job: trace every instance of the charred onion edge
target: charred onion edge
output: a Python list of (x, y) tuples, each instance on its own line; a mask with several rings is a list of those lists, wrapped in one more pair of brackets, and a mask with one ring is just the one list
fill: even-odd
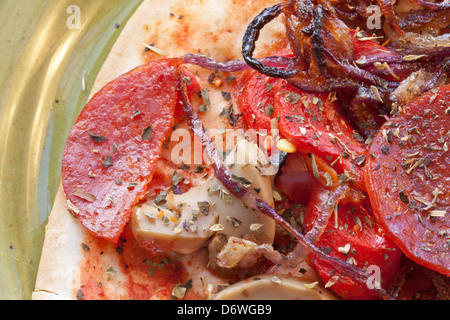
[[(254, 210), (262, 213), (271, 218), (294, 236), (300, 243), (313, 252), (319, 258), (323, 259), (335, 267), (338, 271), (364, 286), (366, 285), (369, 279), (370, 275), (362, 271), (342, 260), (328, 255), (318, 248), (312, 242), (285, 220), (267, 203), (252, 192), (251, 188), (247, 189), (239, 183), (233, 182), (231, 178), (231, 174), (225, 165), (216, 148), (215, 144), (207, 134), (200, 119), (194, 110), (187, 95), (186, 88), (183, 86), (179, 92), (184, 116), (186, 117), (189, 126), (193, 133), (200, 138), (212, 163), (216, 176), (232, 194), (239, 198)], [(380, 299), (393, 300), (393, 298), (388, 292), (381, 288), (374, 288), (373, 290)]]
[(311, 38), (312, 51), (318, 67), (322, 74), (326, 65), (323, 39), (322, 35), (322, 31), (324, 20), (324, 14), (322, 5), (318, 4), (315, 10), (314, 29)]
[(287, 79), (295, 75), (296, 71), (294, 70), (285, 70), (275, 67), (271, 67), (264, 64), (260, 61), (254, 58), (253, 57), (255, 46), (260, 34), (260, 30), (267, 24), (278, 16), (284, 9), (284, 2), (271, 7), (265, 8), (259, 15), (258, 14), (248, 26), (243, 38), (242, 51), (242, 55), (246, 63), (252, 68), (262, 73), (272, 77)]

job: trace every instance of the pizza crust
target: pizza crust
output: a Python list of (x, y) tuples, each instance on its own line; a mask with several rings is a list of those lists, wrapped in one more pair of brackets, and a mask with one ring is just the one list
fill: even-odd
[(80, 271), (79, 265), (82, 255), (80, 244), (80, 239), (83, 238), (85, 231), (76, 218), (70, 214), (68, 205), (61, 185), (54, 203), (45, 232), (45, 239), (35, 286), (35, 290), (32, 295), (32, 299), (72, 299), (76, 296), (73, 289), (79, 287)]
[[(253, 1), (241, 0), (236, 1), (228, 0), (219, 1), (211, 0), (202, 0), (190, 1), (188, 7), (183, 0), (145, 0), (130, 19), (117, 40), (99, 73), (91, 91), (90, 98), (106, 84), (120, 75), (152, 59), (160, 59), (161, 55), (145, 48), (144, 44), (151, 44), (165, 53), (165, 57), (179, 57), (187, 53), (203, 53), (218, 60), (241, 59), (240, 53), (242, 37), (249, 22), (263, 9), (280, 1), (274, 0)], [(87, 232), (69, 211), (69, 207), (62, 186), (60, 185), (46, 228), (45, 238), (34, 291), (31, 296), (33, 300), (77, 299), (77, 293), (80, 287), (83, 258), (82, 243), (86, 237)], [(264, 29), (260, 36), (261, 42), (275, 46), (284, 33), (284, 26), (279, 20), (275, 20)], [(214, 116), (210, 119), (204, 119), (212, 127), (219, 111), (224, 107), (223, 99), (217, 99), (217, 103), (212, 104), (215, 109)], [(115, 295), (107, 298), (121, 298), (120, 277), (111, 285), (111, 293), (116, 285), (117, 290)], [(114, 244), (105, 244), (110, 247), (106, 254), (113, 265), (115, 257), (108, 252), (114, 252)], [(255, 55), (263, 55), (266, 48), (257, 48)], [(209, 71), (192, 68), (200, 74), (207, 75)], [(222, 97), (217, 89), (217, 97)], [(211, 97), (213, 102), (217, 98)]]
[[(188, 53), (202, 53), (222, 62), (228, 59), (242, 59), (241, 50), (243, 36), (250, 21), (266, 7), (280, 2), (276, 0), (263, 0), (259, 1), (239, 0), (235, 1), (229, 0), (220, 1), (208, 0), (200, 0), (190, 1), (187, 7), (186, 2), (178, 0), (145, 0), (131, 18), (118, 38), (99, 73), (92, 90), (93, 94), (107, 83), (122, 74), (146, 62), (147, 59), (156, 59), (164, 57), (180, 57)], [(265, 27), (260, 36), (261, 42), (269, 45), (255, 48), (255, 56), (263, 55), (283, 37), (285, 33), (284, 25), (279, 18)], [(152, 45), (159, 51), (163, 52), (165, 56), (150, 51), (144, 52), (145, 45)]]

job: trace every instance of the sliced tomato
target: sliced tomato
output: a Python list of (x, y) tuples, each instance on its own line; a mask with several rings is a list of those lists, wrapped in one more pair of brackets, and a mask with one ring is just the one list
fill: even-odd
[[(237, 78), (237, 83), (235, 86), (235, 94), (238, 107), (242, 113), (243, 117), (246, 122), (248, 127), (253, 129), (270, 131), (272, 127), (271, 124), (271, 120), (274, 119), (274, 95), (277, 93), (274, 89), (275, 84), (281, 81), (282, 79), (270, 77), (254, 70), (250, 69), (242, 72)], [(293, 57), (292, 51), (289, 45), (288, 44), (273, 54), (272, 56)]]
[(253, 70), (245, 70), (238, 79), (236, 90), (237, 103), (249, 128), (260, 130), (266, 130), (266, 132), (270, 132), (271, 128), (271, 121), (274, 117), (274, 94), (276, 93), (273, 88), (275, 83), (279, 82), (281, 79), (270, 77)]
[(80, 114), (69, 134), (62, 161), (62, 182), (66, 196), (72, 205), (72, 210), (81, 223), (95, 235), (113, 242), (118, 240), (131, 215), (133, 205), (144, 197), (155, 168), (155, 164), (161, 153), (162, 146), (174, 124), (174, 113), (177, 102), (178, 72), (178, 60), (164, 59), (141, 66), (115, 79), (99, 91), (88, 103)]
[(351, 180), (361, 188), (364, 188), (363, 170), (367, 152), (364, 143), (356, 139), (357, 133), (350, 125), (341, 112), (337, 100), (333, 98), (332, 94), (324, 93), (314, 93), (304, 92), (295, 88), (284, 80), (277, 83), (274, 88), (276, 93), (274, 97), (275, 115), (278, 119), (280, 134), (294, 144), (299, 152), (313, 154), (322, 159), (338, 173), (347, 175), (345, 179)]
[(401, 249), (411, 260), (450, 277), (450, 248), (449, 244), (450, 224), (450, 158), (448, 149), (450, 145), (450, 84), (424, 94), (404, 108), (403, 112), (397, 114), (384, 124), (372, 143), (365, 176), (369, 195), (377, 219)]
[[(377, 223), (371, 211), (370, 204), (366, 201), (350, 202), (341, 201), (337, 211), (332, 214), (324, 231), (316, 241), (316, 245), (332, 256), (346, 261), (363, 270), (370, 270), (374, 276), (374, 280), (380, 280), (383, 288), (387, 288), (394, 278), (400, 264), (402, 253), (393, 241), (388, 238), (383, 230)], [(311, 255), (309, 258), (312, 265), (327, 286), (342, 298), (364, 300), (377, 298), (369, 286), (375, 284), (362, 285), (350, 278), (337, 272), (334, 266)], [(313, 230), (321, 216), (320, 210), (324, 207), (330, 192), (319, 185), (315, 190), (305, 215), (304, 229), (307, 236)], [(380, 279), (376, 279), (376, 277), (379, 270)]]
[(309, 203), (315, 185), (319, 183), (312, 174), (302, 154), (298, 153), (293, 153), (288, 155), (275, 178), (275, 187), (280, 190), (289, 197), (289, 199), (305, 206)]

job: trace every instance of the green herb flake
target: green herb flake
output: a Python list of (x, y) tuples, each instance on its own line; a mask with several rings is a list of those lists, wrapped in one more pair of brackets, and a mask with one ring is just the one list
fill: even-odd
[(208, 201), (201, 201), (197, 202), (200, 211), (204, 216), (208, 215), (210, 211), (211, 205)]
[(272, 117), (274, 111), (274, 107), (272, 105), (268, 104), (267, 104), (264, 110), (267, 116)]
[(218, 116), (223, 118), (227, 118), (230, 125), (234, 126), (236, 123), (236, 119), (233, 115), (233, 106), (231, 103), (229, 106), (224, 108)]
[(233, 75), (231, 75), (226, 78), (226, 82), (228, 83), (232, 82), (235, 78), (235, 76)]
[(226, 101), (230, 101), (231, 99), (231, 93), (229, 92), (222, 92), (222, 96)]
[(111, 266), (107, 268), (106, 273), (108, 277), (108, 280), (112, 279), (116, 274), (116, 271), (114, 267), (112, 266)]
[(94, 142), (98, 143), (106, 141), (108, 139), (105, 137), (100, 135), (96, 135), (89, 133), (89, 135)]
[(198, 173), (202, 173), (206, 167), (202, 165), (198, 164), (200, 165), (196, 165), (193, 170), (193, 172)]
[(247, 179), (244, 177), (239, 177), (233, 174), (232, 175), (230, 180), (232, 181), (232, 182), (241, 184), (245, 187), (249, 187), (251, 185), (252, 181)]
[(183, 170), (189, 170), (190, 168), (190, 166), (186, 164), (183, 163), (183, 164), (178, 167), (178, 169)]
[(172, 176), (172, 182), (173, 186), (177, 186), (180, 182), (184, 180), (184, 178), (176, 171), (175, 170)]
[(354, 163), (358, 165), (363, 165), (366, 159), (366, 156), (364, 155), (360, 155), (362, 156), (359, 156), (354, 159)]
[(79, 300), (84, 300), (84, 295), (82, 289), (79, 289), (76, 295), (76, 299)]
[(385, 145), (384, 144), (381, 148), (382, 153), (386, 155), (390, 154), (389, 153), (389, 147)]
[(113, 166), (113, 160), (111, 156), (106, 156), (104, 161), (102, 161), (100, 160), (104, 167), (104, 168), (108, 168), (112, 166)]
[(315, 155), (311, 153), (312, 165), (313, 174), (316, 179), (319, 179), (320, 177), (318, 170), (318, 167), (315, 159)]
[(153, 128), (151, 126), (147, 126), (149, 127), (146, 127), (143, 131), (141, 136), (143, 140), (150, 141), (153, 131)]
[(183, 77), (182, 81), (188, 85), (191, 85), (191, 78), (189, 77)]
[(238, 228), (240, 226), (242, 222), (238, 219), (234, 217), (231, 216), (227, 216), (226, 220), (235, 228)]
[(409, 200), (408, 196), (403, 192), (406, 190), (401, 190), (399, 194), (400, 200), (406, 204), (409, 204)]
[(285, 97), (286, 100), (292, 105), (298, 103), (301, 98), (302, 97), (298, 94), (294, 92), (289, 92)]
[(199, 111), (203, 113), (204, 113), (209, 109), (210, 105), (210, 99), (208, 90), (205, 88), (204, 87), (201, 91), (201, 96), (203, 99), (205, 103), (203, 105), (199, 106)]

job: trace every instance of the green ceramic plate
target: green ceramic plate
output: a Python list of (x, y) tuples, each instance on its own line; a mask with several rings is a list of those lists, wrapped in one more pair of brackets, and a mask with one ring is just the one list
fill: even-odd
[(103, 62), (123, 27), (142, 0), (1, 0), (0, 5), (0, 193), (0, 300), (29, 299), (34, 286), (44, 235), (44, 229), (58, 187), (61, 157), (68, 131), (87, 100), (90, 89)]

